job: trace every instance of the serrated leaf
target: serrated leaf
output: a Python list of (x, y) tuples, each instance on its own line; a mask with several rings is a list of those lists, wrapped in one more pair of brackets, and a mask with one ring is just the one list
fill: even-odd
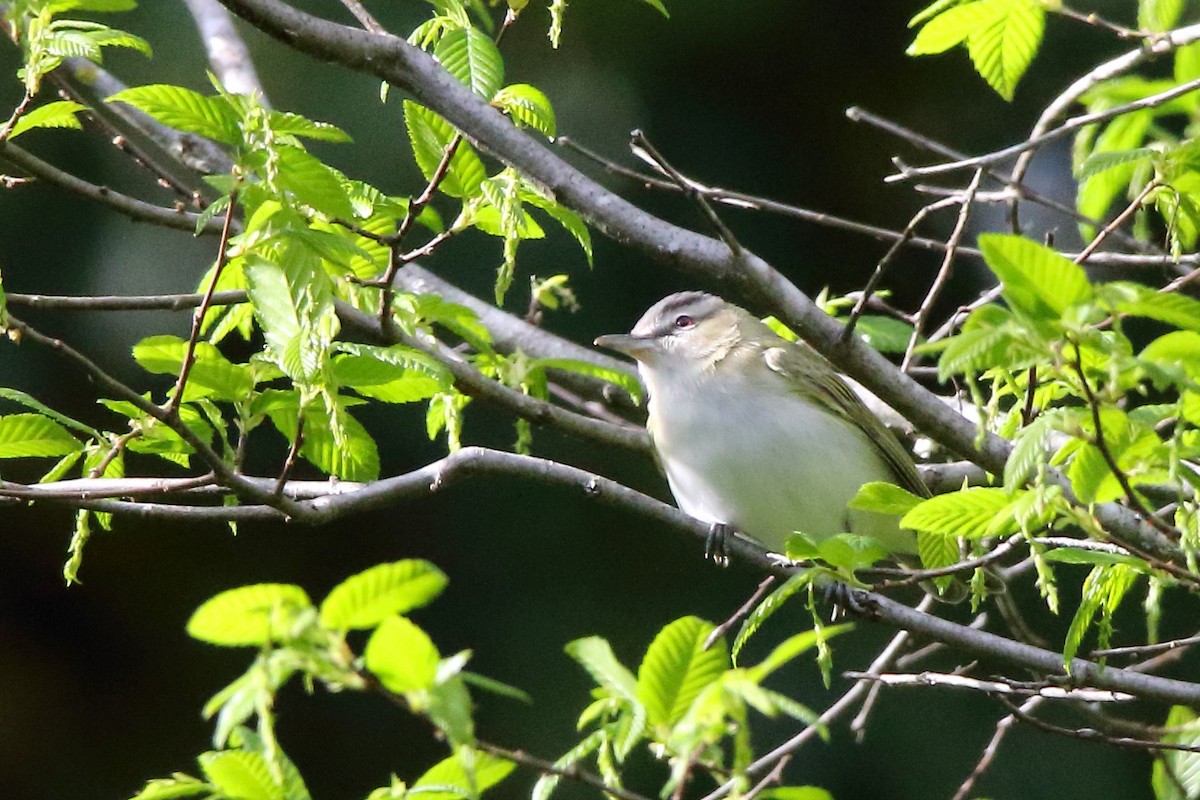
[(1035, 319), (1059, 319), (1068, 308), (1087, 301), (1093, 296), (1092, 288), (1083, 269), (1050, 248), (1020, 236), (1003, 234), (985, 234), (980, 236), (978, 242), (987, 263), (1003, 284), (1003, 296), (1011, 306)]
[(593, 251), (589, 228), (583, 219), (575, 212), (558, 203), (548, 199), (534, 191), (521, 192), (521, 198), (523, 202), (534, 206), (540, 209), (553, 219), (576, 240), (583, 251), (589, 267), (593, 267)]
[(1006, 509), (1012, 501), (1005, 489), (988, 487), (975, 487), (939, 496), (925, 500), (904, 515), (900, 522), (902, 528), (937, 534), (948, 537), (978, 538), (988, 535), (998, 535), (990, 529), (995, 517)]
[[(1153, 764), (1152, 783), (1156, 800), (1194, 800), (1200, 796), (1200, 753), (1168, 749), (1161, 750)], [(1181, 745), (1195, 747), (1200, 746), (1200, 727), (1197, 723), (1197, 713), (1184, 706), (1175, 705), (1171, 707), (1163, 726), (1168, 733), (1163, 734), (1160, 740), (1165, 744)]]
[[(371, 481), (378, 478), (380, 465), (377, 445), (366, 429), (346, 410), (354, 398), (336, 397), (332, 413), (323, 403), (312, 403), (305, 409), (303, 437), (299, 454), (325, 473), (350, 481)], [(273, 401), (262, 406), (274, 426), (290, 441), (294, 441), (298, 431), (297, 422), (298, 399), (293, 393), (286, 397), (282, 394), (272, 395)]]
[[(413, 785), (409, 793), (420, 800), (461, 800), (465, 798), (476, 798), (508, 776), (515, 767), (513, 763), (481, 751), (466, 748), (436, 764), (423, 774)], [(450, 791), (429, 791), (444, 786)]]
[(340, 385), (350, 387), (360, 394), (391, 403), (405, 403), (429, 398), (450, 388), (453, 379), (446, 368), (434, 359), (418, 351), (398, 345), (386, 348), (366, 345), (342, 344), (338, 348), (343, 354), (335, 357), (331, 365), (334, 380)]
[(518, 124), (534, 128), (550, 140), (556, 136), (556, 117), (550, 101), (542, 91), (529, 84), (512, 84), (499, 90), (492, 99), (493, 104), (509, 114)]
[(793, 574), (758, 605), (745, 619), (735, 639), (731, 649), (731, 660), (736, 664), (738, 655), (746, 643), (777, 610), (791, 597), (797, 592), (809, 586), (816, 576), (813, 570), (804, 570)]
[(848, 503), (847, 508), (851, 509), (891, 515), (904, 515), (924, 499), (902, 488), (888, 482), (868, 482), (861, 487), (853, 499)]
[(208, 779), (219, 792), (233, 800), (285, 800), (282, 786), (278, 785), (272, 776), (272, 771), (266, 760), (261, 754), (243, 750), (226, 750), (205, 752), (198, 758), (201, 768)]
[[(1077, 211), (1092, 219), (1104, 219), (1115, 199), (1125, 191), (1134, 173), (1135, 165), (1132, 161), (1118, 165), (1111, 165), (1105, 170), (1097, 172), (1079, 184), (1076, 202)], [(1153, 119), (1152, 113), (1142, 111), (1122, 115), (1109, 122), (1095, 138), (1095, 143), (1084, 163), (1107, 153), (1132, 151), (1139, 148)], [(1076, 147), (1084, 146), (1092, 132), (1084, 128), (1077, 136)], [(1084, 239), (1090, 239), (1095, 234), (1092, 226), (1084, 225), (1082, 230)]]
[(1004, 469), (1004, 486), (1007, 491), (1011, 492), (1021, 487), (1034, 472), (1038, 465), (1046, 460), (1049, 436), (1055, 430), (1060, 418), (1058, 414), (1052, 411), (1040, 416), (1020, 430), (1013, 440), (1013, 447)]
[[(207, 397), (234, 402), (247, 400), (255, 385), (252, 370), (249, 365), (236, 365), (228, 361), (214, 345), (202, 341), (196, 343), (194, 354), (195, 360), (189, 373), (188, 381), (182, 400), (189, 401), (201, 397)], [(133, 358), (147, 371), (155, 374), (178, 375), (188, 344), (177, 336), (161, 335), (145, 338), (133, 347)]]
[(704, 648), (705, 640), (714, 628), (711, 624), (694, 616), (689, 616), (674, 621), (661, 630), (650, 645), (638, 670), (637, 685), (638, 697), (646, 709), (648, 721), (653, 726), (672, 726), (681, 719), (695, 698), (703, 688), (717, 680), (730, 665), (724, 640), (720, 639), (709, 649)]
[(1146, 287), (1140, 287), (1137, 298), (1117, 303), (1114, 310), (1124, 315), (1148, 318), (1190, 331), (1200, 331), (1200, 301), (1182, 294), (1156, 292)]
[[(415, 160), (426, 180), (430, 180), (442, 159), (446, 148), (455, 136), (455, 130), (448, 122), (434, 112), (414, 102), (405, 100), (404, 105), (405, 122)], [(463, 141), (458, 146), (446, 172), (438, 188), (447, 195), (458, 198), (469, 198), (479, 194), (480, 186), (486, 177), (486, 171), (482, 162), (469, 143)]]
[(179, 800), (211, 794), (212, 788), (209, 784), (187, 775), (177, 773), (170, 778), (149, 780), (143, 789), (129, 800)]
[(294, 112), (272, 111), (268, 113), (268, 126), (277, 134), (282, 134), (323, 141), (340, 143), (353, 141), (345, 131), (329, 123), (312, 120)]
[(925, 530), (917, 532), (917, 547), (922, 569), (938, 569), (952, 565), (958, 562), (960, 558), (958, 539), (956, 535), (949, 535), (933, 531)]
[(1045, 25), (1045, 7), (1037, 0), (979, 0), (995, 10), (994, 16), (984, 24), (972, 30), (968, 38), (968, 52), (977, 71), (1002, 98), (1011, 101), (1017, 84), (1032, 61), (1040, 45)]
[(322, 603), (320, 609), (320, 622), (323, 627), (336, 630), (364, 629), (373, 627), (395, 614), (402, 614), (429, 603), (441, 593), (447, 583), (446, 575), (428, 561), (408, 559), (375, 566), (343, 581), (334, 588)]
[(223, 96), (207, 97), (187, 88), (166, 84), (153, 84), (125, 89), (107, 98), (107, 102), (124, 102), (142, 111), (167, 126), (197, 134), (221, 143), (235, 145), (241, 141), (238, 115)]
[(637, 682), (632, 673), (617, 660), (608, 642), (604, 638), (592, 636), (576, 640), (567, 644), (564, 651), (583, 666), (599, 685), (632, 702), (638, 702)]
[(435, 684), (440, 657), (436, 647), (425, 632), (405, 617), (394, 615), (381, 622), (369, 640), (365, 652), (365, 665), (389, 691), (400, 694), (431, 689)]
[(75, 115), (80, 111), (88, 110), (86, 106), (73, 101), (57, 101), (36, 108), (18, 118), (8, 137), (9, 141), (29, 130), (37, 128), (56, 128), (79, 129), (83, 126)]
[(844, 623), (839, 625), (825, 626), (817, 630), (802, 631), (787, 638), (773, 649), (771, 653), (758, 664), (748, 669), (748, 673), (758, 683), (798, 656), (829, 639), (854, 628), (853, 623)]
[(618, 370), (611, 369), (589, 362), (575, 359), (563, 358), (545, 358), (534, 361), (535, 366), (545, 369), (555, 369), (600, 379), (616, 385), (622, 389), (632, 398), (635, 403), (640, 403), (642, 398), (642, 390), (640, 382), (631, 374)]
[[(974, 32), (990, 22), (997, 14), (996, 9), (990, 4), (980, 0), (946, 8), (948, 3), (932, 6), (926, 12), (936, 7), (945, 8), (925, 24), (907, 49), (906, 54), (911, 56), (930, 55), (941, 53), (965, 41)], [(920, 22), (920, 14), (910, 22), (910, 27)]]
[(504, 66), (503, 59), (497, 47), (490, 37), (474, 27), (462, 27), (448, 31), (438, 42), (432, 54), (446, 70), (486, 100), (491, 100), (503, 84)]
[(347, 191), (336, 173), (317, 158), (301, 148), (281, 144), (276, 146), (276, 154), (279, 161), (279, 168), (275, 176), (275, 183), (281, 189), (292, 194), (297, 201), (331, 217), (345, 219), (353, 218), (354, 212)]
[(261, 646), (286, 636), (297, 614), (312, 605), (310, 599), (301, 587), (289, 584), (255, 584), (225, 591), (209, 599), (194, 612), (187, 624), (187, 633), (195, 639), (222, 646)]
[(1127, 164), (1134, 164), (1148, 160), (1158, 154), (1155, 149), (1147, 147), (1141, 147), (1133, 149), (1098, 152), (1091, 154), (1078, 169), (1077, 179), (1083, 183), (1096, 175), (1119, 166)]
[(81, 450), (83, 445), (57, 422), (40, 414), (26, 413), (0, 417), (0, 459), (30, 457), (58, 457)]

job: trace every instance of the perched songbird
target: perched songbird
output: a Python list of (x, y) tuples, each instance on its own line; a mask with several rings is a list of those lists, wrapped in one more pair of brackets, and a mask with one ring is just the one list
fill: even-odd
[(728, 526), (781, 553), (788, 535), (798, 530), (817, 541), (844, 532), (873, 536), (895, 554), (916, 554), (916, 535), (899, 527), (897, 517), (846, 508), (863, 483), (888, 480), (924, 498), (930, 495), (907, 451), (820, 354), (804, 344), (785, 341), (747, 311), (711, 294), (684, 291), (664, 298), (645, 313), (630, 333), (600, 336), (594, 343), (634, 357), (649, 394), (647, 427), (678, 506), (690, 515), (716, 526)]

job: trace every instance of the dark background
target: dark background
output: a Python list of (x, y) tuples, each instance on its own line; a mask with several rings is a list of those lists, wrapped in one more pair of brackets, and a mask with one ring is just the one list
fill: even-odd
[[(147, 524), (124, 519), (88, 544), (80, 586), (64, 588), (60, 572), (72, 524), (68, 512), (0, 508), (0, 798), (126, 798), (149, 778), (195, 769), (194, 757), (207, 748), (212, 726), (198, 717), (203, 702), (250, 663), (250, 651), (220, 650), (188, 639), (183, 626), (193, 608), (221, 589), (254, 582), (295, 582), (318, 599), (342, 578), (379, 561), (428, 557), (451, 576), (447, 594), (416, 616), (445, 653), (472, 647), (473, 669), (530, 691), (532, 707), (489, 696), (478, 697), (481, 736), (554, 758), (575, 742), (574, 718), (588, 701), (589, 679), (561, 650), (574, 637), (602, 634), (632, 667), (660, 626), (685, 613), (721, 620), (742, 602), (759, 577), (737, 566), (720, 571), (702, 562), (698, 546), (626, 514), (593, 506), (572, 493), (499, 479), (460, 485), (424, 500), (317, 529), (279, 525), (243, 526), (236, 537), (220, 526)], [(921, 158), (902, 143), (844, 118), (845, 107), (857, 104), (973, 153), (1022, 137), (1043, 105), (1082, 71), (1126, 47), (1075, 23), (1051, 18), (1045, 48), (1010, 106), (975, 77), (964, 52), (919, 61), (903, 56), (916, 3), (674, 0), (670, 22), (635, 0), (575, 0), (568, 9), (562, 50), (548, 47), (544, 4), (533, 2), (504, 45), (508, 82), (530, 82), (545, 90), (557, 108), (560, 131), (627, 164), (627, 132), (637, 126), (681, 169), (698, 179), (898, 229), (924, 201), (906, 186), (884, 186), (891, 155)], [(9, 292), (80, 293), (190, 292), (213, 257), (214, 241), (135, 224), (47, 186), (0, 192), (0, 263)], [(831, 745), (810, 744), (789, 765), (789, 781), (824, 785), (839, 798), (948, 798), (975, 763), (1003, 710), (984, 698), (944, 690), (886, 691), (861, 745), (839, 728)], [(279, 735), (318, 799), (356, 799), (396, 774), (411, 781), (445, 752), (421, 723), (372, 697), (304, 693), (293, 684), (279, 698)], [(263, 80), (274, 106), (336, 123), (353, 134), (356, 144), (313, 148), (343, 170), (397, 194), (419, 189), (400, 115), (399, 91), (381, 107), (375, 80), (307, 60), (250, 33)], [(550, 315), (546, 325), (581, 342), (627, 327), (664, 292), (694, 285), (597, 235), (594, 272), (566, 236), (525, 244), (509, 307), (520, 310), (527, 300), (527, 276), (570, 272), (584, 310)], [(1022, 729), (1011, 734), (979, 792), (997, 797), (1150, 798), (1148, 757)], [(762, 215), (726, 211), (739, 237), (808, 291), (857, 288), (887, 247), (879, 242)], [(155, 59), (110, 50), (106, 64), (129, 83), (177, 82), (206, 92), (203, 54), (181, 2), (148, 0), (139, 11), (109, 20), (152, 41)], [(28, 314), (137, 387), (162, 391), (166, 383), (141, 374), (127, 354), (132, 342), (164, 330), (185, 336), (188, 314)], [(97, 425), (121, 425), (93, 404), (97, 391), (79, 372), (33, 348), (0, 343), (0, 379)], [(146, 176), (96, 135), (54, 131), (29, 133), (19, 144), (86, 178), (166, 201)], [(425, 440), (422, 408), (379, 407), (360, 415), (379, 439), (385, 475), (405, 471), (439, 457), (444, 445)], [(603, 472), (665, 497), (652, 466), (539, 430), (535, 452)], [(486, 297), (500, 256), (498, 241), (467, 234), (426, 265)], [(936, 260), (917, 254), (897, 260), (890, 283), (902, 305), (919, 300)], [(837, 642), (837, 669), (861, 668), (891, 632), (868, 625)], [(775, 683), (817, 709), (833, 701), (811, 663), (797, 663)], [(466, 441), (505, 446), (514, 436), (504, 417), (475, 405), (468, 412)], [(676, 198), (648, 195), (632, 184), (605, 179), (636, 202), (685, 225), (703, 228), (693, 209)], [(1034, 183), (1065, 200), (1073, 193), (1063, 147), (1038, 162)], [(392, 30), (407, 32), (429, 7), (411, 0), (372, 4)], [(16, 50), (0, 46), (0, 110), (19, 100)], [(263, 471), (280, 462), (284, 442), (269, 435), (258, 440)], [(757, 730), (760, 753), (790, 734), (795, 726), (779, 722)], [(520, 771), (496, 795), (524, 797), (534, 776)], [(349, 22), (338, 2), (310, 0), (305, 8)], [(961, 292), (985, 279), (969, 264), (959, 271)], [(5, 464), (5, 478), (30, 478), (35, 465)], [(1033, 605), (1036, 624), (1060, 632), (1064, 626)], [(1133, 4), (1109, 3), (1106, 11), (1129, 23)], [(763, 639), (804, 623), (798, 609)], [(936, 218), (926, 232), (945, 235), (952, 219)], [(1121, 621), (1135, 636), (1142, 630), (1134, 613)], [(131, 470), (158, 471), (158, 463), (132, 462)], [(1071, 225), (1058, 225), (1059, 242), (1071, 241)], [(1068, 606), (1077, 593), (1068, 579), (1063, 587)]]

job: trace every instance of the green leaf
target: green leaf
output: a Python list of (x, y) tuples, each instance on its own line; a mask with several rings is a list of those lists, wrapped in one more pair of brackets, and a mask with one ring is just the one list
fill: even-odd
[[(1152, 782), (1156, 800), (1192, 800), (1200, 796), (1200, 753), (1166, 749), (1159, 752), (1153, 763)], [(1171, 707), (1163, 726), (1170, 733), (1164, 733), (1160, 741), (1166, 744), (1182, 745), (1194, 747), (1200, 746), (1200, 728), (1196, 712), (1184, 706), (1175, 705)]]
[(462, 27), (447, 32), (436, 44), (433, 55), (455, 77), (486, 100), (491, 100), (503, 84), (504, 66), (503, 59), (497, 47), (490, 37), (474, 27)]
[(621, 388), (632, 398), (635, 403), (640, 403), (642, 398), (642, 386), (635, 376), (623, 371), (611, 369), (585, 361), (566, 358), (545, 358), (535, 360), (533, 365), (545, 369), (554, 369), (595, 378), (609, 382)]
[[(1200, 332), (1200, 300), (1182, 294), (1157, 292), (1147, 287), (1138, 287), (1134, 298), (1114, 303), (1114, 310), (1124, 315), (1148, 318), (1187, 330)], [(1113, 284), (1109, 284), (1104, 288), (1109, 289), (1113, 288)], [(1122, 283), (1121, 289), (1129, 285)]]
[(782, 786), (765, 790), (760, 796), (767, 800), (834, 800), (833, 794), (822, 788), (814, 786)]
[(925, 500), (904, 515), (900, 522), (902, 528), (938, 534), (948, 537), (961, 537), (971, 539), (1000, 534), (992, 528), (994, 518), (1007, 509), (1012, 500), (1003, 488), (975, 487), (939, 496)]
[(1145, 561), (1133, 556), (1071, 547), (1058, 547), (1043, 554), (1042, 558), (1049, 562), (1077, 565), (1102, 566), (1111, 566), (1118, 565), (1129, 566), (1145, 573), (1149, 569)]
[[(1077, 194), (1076, 207), (1081, 214), (1093, 219), (1104, 219), (1115, 199), (1126, 190), (1135, 171), (1136, 161), (1129, 161), (1123, 164), (1108, 164), (1106, 169), (1096, 172), (1080, 183)], [(1121, 115), (1110, 122), (1098, 135), (1089, 155), (1083, 160), (1084, 164), (1107, 153), (1121, 153), (1133, 151), (1139, 148), (1153, 119), (1151, 112), (1145, 111)], [(1085, 146), (1093, 130), (1083, 129), (1077, 136), (1076, 145), (1077, 149)], [(1093, 227), (1084, 225), (1082, 231), (1084, 239), (1090, 239), (1094, 234)]]
[(594, 636), (579, 639), (569, 643), (565, 648), (567, 654), (583, 666), (599, 685), (630, 701), (637, 702), (638, 692), (636, 679), (615, 657), (608, 642), (604, 638)]
[(274, 111), (268, 113), (268, 125), (275, 133), (323, 141), (340, 143), (353, 141), (347, 133), (336, 126), (329, 123), (312, 120), (294, 112)]
[(1200, 375), (1200, 333), (1190, 330), (1171, 332), (1159, 337), (1148, 344), (1141, 352), (1138, 357), (1140, 361), (1156, 363), (1163, 366), (1180, 368), (1194, 375)]
[(853, 499), (848, 503), (847, 508), (851, 509), (891, 515), (904, 515), (924, 499), (894, 484), (883, 482), (868, 482), (861, 487)]
[[(245, 401), (253, 391), (255, 383), (252, 368), (248, 365), (242, 364), (236, 365), (228, 361), (215, 346), (202, 341), (196, 343), (194, 354), (195, 360), (188, 376), (188, 381), (182, 400), (189, 401), (201, 397), (206, 397), (233, 402)], [(187, 342), (177, 336), (161, 335), (145, 338), (133, 347), (133, 357), (144, 369), (154, 374), (178, 375), (187, 349)]]
[(1165, 32), (1174, 27), (1178, 21), (1183, 9), (1185, 0), (1138, 0), (1138, 29), (1154, 32)]
[[(300, 454), (321, 470), (344, 480), (357, 481), (369, 481), (377, 479), (379, 474), (379, 457), (377, 445), (365, 428), (346, 410), (353, 398), (335, 397), (332, 413), (325, 403), (312, 403), (304, 410), (304, 428)], [(294, 441), (298, 431), (297, 424), (298, 399), (295, 393), (284, 392), (264, 393), (265, 401), (260, 407), (269, 417), (273, 425), (290, 441)]]
[[(423, 774), (413, 785), (409, 793), (415, 800), (461, 800), (465, 798), (476, 798), (508, 776), (515, 767), (514, 763), (472, 748), (461, 748), (458, 752), (435, 765)], [(448, 791), (430, 791), (444, 787)]]
[(205, 602), (193, 614), (187, 624), (187, 632), (193, 638), (220, 646), (259, 646), (286, 638), (297, 615), (312, 605), (310, 599), (301, 587), (289, 584), (256, 584), (224, 591)]
[(777, 610), (798, 591), (809, 586), (814, 580), (816, 573), (811, 570), (803, 570), (792, 575), (757, 606), (745, 619), (732, 645), (731, 660), (736, 664), (738, 655), (746, 643)]
[(854, 334), (873, 348), (884, 353), (902, 354), (906, 351), (913, 331), (913, 326), (909, 323), (890, 317), (878, 315), (862, 315), (857, 321)]
[(226, 750), (206, 752), (199, 757), (200, 766), (207, 778), (219, 792), (233, 800), (285, 800), (283, 788), (275, 782), (270, 766), (261, 754), (244, 750)]
[(1031, 62), (1041, 44), (1045, 23), (1045, 9), (1039, 0), (979, 0), (993, 10), (993, 15), (987, 22), (972, 30), (968, 39), (968, 52), (977, 71), (1002, 98), (1011, 101), (1017, 84)]
[(0, 417), (0, 459), (31, 457), (53, 457), (62, 456), (81, 450), (83, 445), (56, 421), (39, 414), (26, 413)]
[(492, 104), (504, 111), (520, 125), (532, 127), (549, 139), (554, 139), (556, 135), (556, 117), (550, 101), (542, 91), (529, 84), (512, 84), (499, 90), (491, 100)]
[(276, 185), (281, 189), (292, 194), (297, 201), (331, 217), (346, 219), (353, 218), (354, 212), (347, 191), (336, 173), (313, 155), (299, 147), (279, 144), (275, 149), (280, 164), (275, 179)]
[(339, 385), (350, 387), (360, 394), (390, 403), (405, 403), (429, 398), (450, 388), (453, 380), (448, 370), (434, 359), (416, 350), (399, 345), (386, 348), (359, 344), (341, 343), (337, 349), (344, 354), (333, 357), (331, 374)]
[(932, 531), (919, 531), (917, 537), (917, 547), (922, 569), (938, 569), (952, 565), (960, 561), (960, 552), (957, 537)]
[(655, 726), (672, 726), (681, 719), (695, 698), (703, 688), (717, 680), (730, 665), (727, 650), (723, 639), (719, 639), (708, 649), (703, 648), (705, 641), (713, 629), (712, 624), (693, 616), (688, 616), (674, 621), (661, 630), (650, 645), (638, 670), (637, 693), (646, 710), (649, 723)]
[(256, 257), (248, 259), (244, 268), (248, 293), (254, 308), (255, 316), (263, 330), (268, 353), (287, 376), (300, 385), (310, 385), (321, 380), (331, 344), (339, 326), (334, 306), (332, 285), (319, 260), (310, 250), (301, 246), (291, 246), (277, 253), (278, 263)]
[[(426, 180), (431, 179), (442, 159), (446, 148), (455, 136), (456, 132), (448, 122), (434, 112), (414, 102), (405, 100), (404, 105), (405, 122), (415, 160)], [(448, 196), (459, 198), (469, 198), (479, 194), (480, 186), (486, 177), (484, 165), (470, 145), (463, 140), (458, 145), (445, 176), (437, 187)]]
[(1122, 165), (1139, 163), (1148, 160), (1159, 153), (1153, 148), (1143, 147), (1126, 150), (1118, 150), (1094, 153), (1087, 158), (1079, 168), (1076, 176), (1079, 181), (1084, 182), (1096, 175)]
[(642, 0), (648, 5), (655, 9), (665, 17), (669, 18), (669, 14), (664, 4), (659, 0)]
[(520, 196), (523, 202), (536, 207), (540, 209), (553, 219), (576, 240), (584, 253), (589, 267), (593, 267), (593, 253), (590, 232), (586, 224), (578, 214), (562, 205), (549, 199), (534, 191), (523, 191)]
[(37, 128), (58, 128), (81, 129), (82, 125), (76, 116), (77, 112), (87, 110), (87, 106), (73, 101), (56, 101), (37, 108), (18, 118), (7, 139), (12, 140), (26, 131)]
[(1020, 236), (1004, 234), (985, 234), (980, 236), (978, 242), (987, 263), (1003, 284), (1003, 296), (1013, 308), (1039, 320), (1058, 319), (1071, 307), (1088, 301), (1092, 296), (1092, 288), (1083, 269), (1050, 248)]
[(107, 102), (124, 102), (142, 111), (167, 126), (197, 134), (221, 143), (233, 145), (240, 143), (241, 139), (238, 115), (226, 99), (221, 96), (208, 97), (186, 88), (165, 84), (154, 84), (125, 89), (107, 98)]
[(829, 639), (854, 628), (853, 623), (844, 623), (838, 625), (828, 626), (815, 630), (802, 631), (789, 637), (774, 648), (770, 654), (761, 662), (748, 670), (754, 681), (759, 682), (798, 656)]
[[(937, 14), (924, 25), (905, 52), (911, 56), (939, 54), (965, 41), (974, 31), (978, 30), (993, 20), (997, 13), (993, 4), (979, 1), (953, 6)], [(945, 8), (950, 3), (940, 3), (930, 7), (927, 11), (937, 8)], [(922, 15), (918, 15), (910, 23), (910, 28), (920, 22)]]
[(212, 788), (209, 784), (187, 775), (176, 773), (172, 778), (150, 780), (142, 790), (130, 800), (179, 800), (211, 794)]
[(423, 560), (408, 559), (400, 561), (377, 565), (343, 581), (335, 587), (320, 605), (320, 624), (327, 629), (339, 630), (372, 628), (393, 615), (405, 613), (413, 609), (426, 605), (439, 595), (447, 584), (447, 577), (435, 565)]
[(1023, 485), (1046, 458), (1049, 437), (1061, 420), (1062, 415), (1052, 410), (1040, 416), (1021, 429), (1013, 441), (1013, 449), (1004, 467), (1004, 488), (1011, 493)]
[(381, 623), (369, 639), (365, 652), (365, 662), (367, 667), (389, 691), (400, 694), (431, 689), (435, 683), (440, 657), (436, 647), (425, 632), (405, 617), (393, 615)]

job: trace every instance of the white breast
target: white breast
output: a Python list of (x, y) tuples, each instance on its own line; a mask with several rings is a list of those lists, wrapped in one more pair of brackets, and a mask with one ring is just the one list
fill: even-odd
[(781, 550), (788, 534), (798, 530), (818, 539), (846, 531), (875, 536), (895, 552), (914, 552), (913, 534), (900, 531), (895, 518), (847, 511), (846, 506), (865, 482), (894, 479), (891, 470), (860, 430), (780, 387), (770, 393), (718, 374), (699, 381), (642, 373), (651, 392), (650, 406), (655, 443), (663, 462), (671, 490), (682, 510), (704, 521), (728, 524), (775, 550)]

